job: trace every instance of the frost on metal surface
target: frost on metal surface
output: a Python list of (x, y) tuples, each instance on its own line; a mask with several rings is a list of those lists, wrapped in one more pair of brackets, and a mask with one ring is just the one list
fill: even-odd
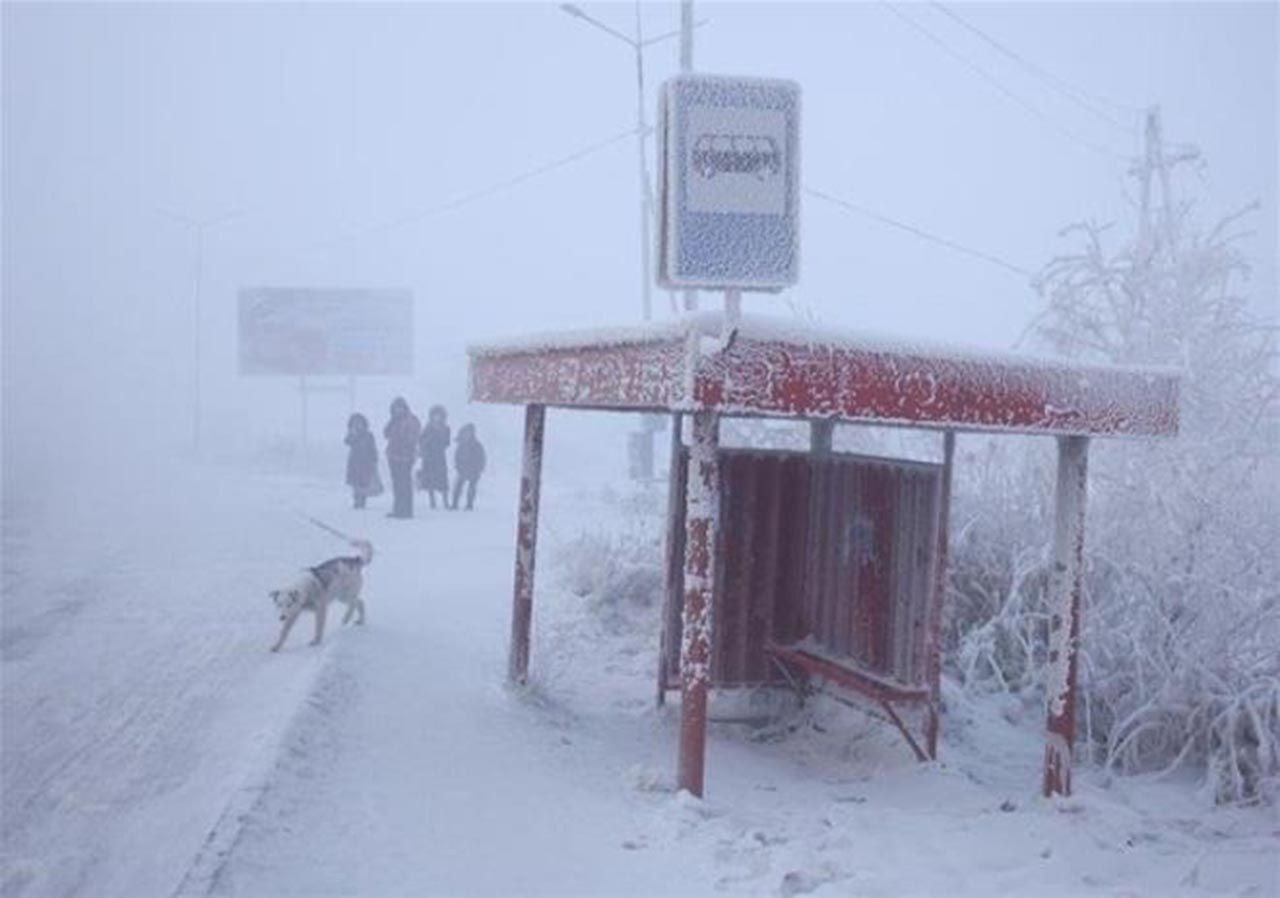
[(668, 341), (580, 345), (571, 349), (518, 350), (510, 353), (472, 352), (470, 375), (471, 398), (476, 401), (519, 403), (537, 402), (546, 405), (597, 408), (672, 409), (684, 406), (685, 369), (684, 346)]
[(512, 623), (509, 652), (509, 679), (517, 684), (526, 682), (528, 674), (531, 619), (536, 557), (537, 527), (540, 493), (543, 440), (545, 425), (545, 407), (532, 405), (526, 409), (526, 416), (518, 517)]
[(665, 286), (775, 290), (795, 283), (798, 277), (800, 86), (789, 81), (685, 73), (668, 81), (660, 92), (658, 280)]
[(1044, 784), (1044, 794), (1070, 794), (1071, 753), (1075, 724), (1074, 698), (1079, 632), (1079, 605), (1081, 597), (1088, 440), (1080, 436), (1059, 439), (1059, 455), (1055, 507), (1054, 561), (1049, 602), (1049, 656), (1046, 680), (1047, 726)]
[(685, 599), (681, 640), (681, 677), (685, 686), (709, 683), (711, 658), (712, 596), (715, 565), (713, 554), (717, 538), (716, 528), (719, 514), (718, 475), (718, 448), (714, 439), (704, 432), (715, 427), (715, 423), (694, 419), (694, 435), (689, 452), (689, 473), (686, 485), (686, 560), (684, 580)]
[(748, 316), (728, 325), (720, 313), (703, 313), (656, 325), (543, 335), (471, 348), (472, 399), (494, 402), (532, 402), (581, 407), (686, 410), (709, 407), (728, 414), (761, 414), (1034, 433), (1127, 435), (1171, 435), (1178, 427), (1178, 376), (1172, 369), (1071, 364), (1057, 360), (890, 339), (862, 333), (816, 329), (788, 321)]

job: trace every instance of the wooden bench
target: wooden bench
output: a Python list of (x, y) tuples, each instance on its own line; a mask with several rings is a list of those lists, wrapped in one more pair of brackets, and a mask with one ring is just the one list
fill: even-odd
[(769, 642), (764, 649), (793, 684), (788, 668), (796, 669), (809, 676), (816, 676), (867, 698), (881, 706), (891, 721), (904, 736), (919, 761), (930, 760), (894, 708), (894, 703), (905, 705), (924, 705), (931, 719), (936, 715), (928, 687), (905, 684), (859, 666), (851, 659), (837, 659), (817, 652), (802, 645), (784, 645)]

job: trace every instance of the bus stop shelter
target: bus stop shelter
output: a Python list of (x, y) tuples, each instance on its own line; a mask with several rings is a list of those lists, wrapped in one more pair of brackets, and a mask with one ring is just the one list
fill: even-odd
[[(879, 339), (768, 319), (701, 312), (658, 325), (529, 337), (470, 348), (470, 393), (473, 401), (524, 405), (525, 418), (508, 676), (516, 684), (528, 679), (545, 409), (551, 407), (674, 415), (667, 545), (667, 586), (658, 688), (681, 691), (678, 786), (700, 796), (704, 790), (708, 689), (819, 678), (853, 692), (882, 709), (921, 759), (937, 757), (941, 662), (939, 639), (947, 564), (947, 525), (956, 432), (1049, 435), (1058, 445), (1052, 577), (1044, 793), (1069, 795), (1081, 592), (1088, 446), (1091, 437), (1161, 437), (1177, 433), (1178, 377), (1171, 370), (1098, 366)], [(832, 451), (836, 423), (892, 425), (941, 433), (940, 464), (856, 456)], [(720, 448), (719, 421), (726, 417), (771, 417), (810, 423), (808, 453)], [(686, 448), (681, 432), (684, 417), (691, 419)], [(923, 724), (913, 731), (908, 721), (914, 711)]]

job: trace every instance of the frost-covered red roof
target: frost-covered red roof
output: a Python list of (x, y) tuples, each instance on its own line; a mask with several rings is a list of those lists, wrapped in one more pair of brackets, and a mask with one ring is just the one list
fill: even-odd
[(723, 314), (702, 313), (653, 325), (554, 333), (470, 347), (471, 397), (474, 401), (622, 410), (685, 411), (711, 408), (725, 414), (817, 418), (965, 429), (1058, 434), (1173, 435), (1178, 423), (1178, 376), (1172, 369), (1081, 365), (1059, 360), (935, 344), (892, 340), (861, 333), (821, 329), (795, 322), (746, 315), (726, 332)]

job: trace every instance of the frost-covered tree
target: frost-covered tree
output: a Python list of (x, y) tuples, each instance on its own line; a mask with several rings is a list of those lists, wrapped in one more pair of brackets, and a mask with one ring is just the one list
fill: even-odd
[[(1081, 361), (1176, 366), (1182, 377), (1180, 433), (1176, 441), (1099, 442), (1092, 455), (1087, 591), (1081, 654), (1081, 714), (1085, 751), (1123, 770), (1174, 769), (1200, 763), (1219, 802), (1274, 796), (1280, 781), (1280, 469), (1276, 324), (1257, 312), (1256, 299), (1247, 294), (1249, 263), (1239, 246), (1256, 203), (1203, 227), (1191, 201), (1175, 202), (1170, 185), (1180, 165), (1195, 159), (1194, 152), (1166, 157), (1155, 118), (1150, 117), (1146, 157), (1135, 169), (1140, 189), (1136, 234), (1094, 222), (1076, 223), (1062, 232), (1073, 248), (1047, 264), (1035, 283), (1045, 306), (1029, 330), (1036, 342)], [(995, 579), (997, 599), (955, 636), (961, 674), (1026, 683), (1041, 666), (1037, 638), (1043, 610), (1036, 547), (1023, 545)], [(958, 546), (953, 588), (961, 604), (984, 573), (980, 548)], [(1155, 183), (1161, 188), (1161, 204), (1152, 203)]]

